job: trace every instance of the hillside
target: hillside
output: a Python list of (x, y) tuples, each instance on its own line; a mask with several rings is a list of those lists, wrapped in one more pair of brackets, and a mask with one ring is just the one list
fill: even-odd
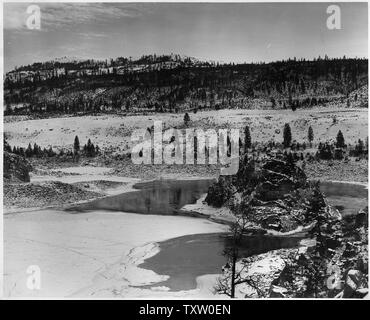
[(194, 58), (172, 55), (164, 56), (148, 55), (135, 60), (131, 58), (120, 58), (101, 61), (62, 58), (47, 62), (20, 67), (6, 74), (4, 86), (5, 104), (5, 115), (18, 114), (46, 117), (63, 114), (113, 113), (176, 112), (188, 110), (235, 108), (252, 109), (289, 109), (308, 108), (314, 106), (368, 107), (367, 87), (368, 59), (339, 59), (319, 58), (311, 61), (294, 59), (272, 63), (224, 64), (198, 60)]

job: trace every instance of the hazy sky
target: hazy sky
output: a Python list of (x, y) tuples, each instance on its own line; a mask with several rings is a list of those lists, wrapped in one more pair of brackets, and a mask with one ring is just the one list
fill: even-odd
[(352, 57), (367, 57), (367, 3), (339, 3), (341, 10), (341, 30), (329, 30), (326, 26), (328, 3), (248, 3), (240, 4), (150, 3), (133, 4), (105, 3), (47, 3), (39, 4), (41, 11), (41, 30), (29, 30), (26, 26), (26, 3), (4, 3), (4, 48), (5, 72), (16, 66), (67, 56), (82, 58), (114, 58), (120, 56), (135, 57), (152, 53), (176, 53), (206, 59), (228, 62), (272, 61), (292, 57), (302, 57), (309, 58), (327, 55), (331, 57), (345, 56)]

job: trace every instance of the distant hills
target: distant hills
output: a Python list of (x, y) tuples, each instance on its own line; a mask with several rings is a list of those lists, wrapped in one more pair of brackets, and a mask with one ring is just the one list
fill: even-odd
[(5, 114), (36, 114), (40, 116), (48, 116), (54, 114), (107, 113), (157, 112), (178, 112), (188, 110), (232, 108), (271, 108), (282, 109), (289, 108), (293, 110), (315, 106), (341, 105), (348, 107), (367, 107), (368, 63), (367, 59), (339, 59), (319, 58), (311, 61), (292, 59), (270, 63), (227, 64), (201, 60), (176, 54), (166, 55), (157, 55), (153, 54), (134, 59), (122, 57), (107, 60), (81, 59), (65, 57), (20, 67), (6, 74), (4, 85)]

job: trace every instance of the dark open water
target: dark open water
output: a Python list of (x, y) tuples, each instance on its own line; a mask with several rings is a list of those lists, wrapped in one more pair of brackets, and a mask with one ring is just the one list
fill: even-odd
[[(171, 276), (168, 280), (154, 285), (163, 285), (168, 287), (173, 291), (194, 289), (196, 285), (196, 277), (206, 274), (221, 273), (220, 267), (225, 263), (225, 258), (222, 254), (229, 241), (226, 234), (218, 233), (185, 236), (168, 240), (160, 243), (160, 253), (146, 260), (140, 267), (152, 270), (158, 274)], [(140, 183), (135, 186), (138, 190), (131, 192), (96, 200), (73, 208), (73, 210), (109, 210), (149, 214), (178, 214), (178, 210), (185, 205), (195, 203), (208, 189), (213, 180), (160, 180), (144, 183)], [(321, 189), (327, 197), (329, 203), (337, 208), (344, 215), (356, 213), (368, 204), (368, 192), (366, 188), (359, 185), (328, 182), (322, 182)], [(302, 238), (296, 237), (249, 236), (244, 239), (242, 246), (242, 256), (248, 256), (263, 253), (276, 249), (293, 247), (297, 246)]]

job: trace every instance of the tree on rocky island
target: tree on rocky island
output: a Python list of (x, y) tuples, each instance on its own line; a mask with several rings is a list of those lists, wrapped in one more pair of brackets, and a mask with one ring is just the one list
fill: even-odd
[(231, 197), (235, 192), (235, 188), (230, 182), (228, 176), (220, 176), (217, 182), (213, 184), (209, 187), (207, 195), (205, 199), (205, 202), (209, 205), (211, 205), (215, 207), (220, 207), (226, 203)]
[(249, 213), (251, 212), (251, 206), (247, 203), (243, 201), (242, 203), (234, 204), (233, 213), (235, 216), (235, 222), (230, 227), (230, 232), (226, 242), (226, 247), (224, 250), (223, 255), (227, 258), (227, 262), (222, 269), (222, 275), (219, 279), (214, 289), (217, 293), (226, 295), (232, 298), (236, 298), (236, 289), (238, 285), (245, 283), (254, 288), (259, 293), (258, 285), (251, 277), (245, 276), (248, 266), (247, 264), (242, 264), (238, 265), (238, 260), (243, 257), (239, 251), (243, 244), (243, 238), (248, 222), (247, 218)]
[[(277, 292), (271, 291), (274, 286), (283, 289), (285, 297), (325, 298), (337, 296), (340, 292), (344, 297), (356, 297), (365, 292), (357, 289), (368, 288), (367, 281), (368, 268), (367, 257), (363, 248), (367, 247), (367, 229), (363, 227), (351, 241), (345, 241), (341, 214), (328, 204), (318, 183), (309, 182), (303, 170), (293, 163), (279, 159), (267, 159), (258, 164), (244, 156), (240, 163), (240, 168), (236, 177), (220, 177), (219, 182), (209, 189), (206, 200), (209, 205), (225, 206), (231, 210), (234, 218), (224, 253), (227, 258), (227, 262), (215, 288), (216, 292), (232, 297), (241, 296), (237, 286), (244, 283), (253, 296), (267, 297)], [(288, 256), (282, 256), (285, 265), (280, 274), (267, 286), (250, 269), (254, 260), (249, 260), (241, 249), (243, 245), (243, 234), (247, 232), (246, 223), (248, 221), (248, 231), (252, 230), (251, 225), (258, 232), (265, 230), (275, 230), (281, 232), (289, 232), (303, 226), (310, 237), (309, 244), (299, 249), (288, 252)], [(354, 275), (360, 279), (357, 284), (353, 284)], [(361, 219), (368, 223), (367, 216)], [(347, 229), (353, 231), (352, 227), (348, 225)]]

